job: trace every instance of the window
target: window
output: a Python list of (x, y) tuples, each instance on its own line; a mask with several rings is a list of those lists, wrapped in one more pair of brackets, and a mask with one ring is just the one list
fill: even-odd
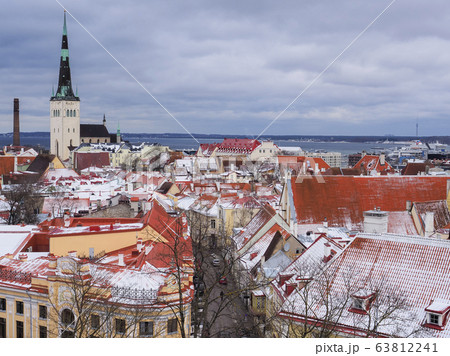
[(439, 325), (440, 327), (440, 315), (438, 314), (433, 313), (429, 313), (429, 323), (435, 325)]
[(66, 326), (69, 325), (73, 323), (75, 319), (74, 315), (72, 311), (68, 309), (64, 309), (61, 314), (61, 320), (62, 324)]
[(139, 322), (139, 335), (142, 336), (153, 336), (153, 322), (149, 321)]
[(265, 297), (257, 297), (257, 301), (256, 308), (259, 309), (264, 309), (265, 307)]
[(167, 332), (170, 333), (176, 333), (177, 331), (177, 325), (178, 327), (177, 319), (173, 318), (175, 319), (169, 319), (167, 325)]
[(69, 117), (69, 110), (67, 110), (66, 113), (67, 115), (65, 116)]
[(47, 338), (47, 327), (43, 326), (39, 326), (39, 337), (42, 338)]
[(75, 128), (73, 128), (73, 133), (75, 133)]
[(216, 223), (215, 219), (212, 219), (210, 222), (210, 227), (213, 229), (217, 228), (216, 227)]
[(0, 298), (0, 311), (6, 311), (6, 299), (4, 298)]
[(24, 306), (22, 301), (16, 301), (16, 314), (23, 314), (24, 310)]
[(68, 133), (70, 133), (70, 128), (68, 128)]
[(4, 318), (0, 318), (0, 338), (6, 338), (6, 319)]
[(91, 328), (94, 329), (98, 329), (100, 326), (100, 319), (99, 315), (93, 314), (91, 314)]
[(76, 117), (76, 110), (73, 111), (73, 116)]
[(22, 338), (24, 337), (23, 330), (23, 322), (21, 321), (16, 321), (16, 338)]
[(124, 319), (115, 319), (115, 327), (116, 333), (120, 334), (124, 334), (126, 330), (126, 324)]
[(354, 297), (353, 304), (353, 308), (358, 309), (359, 309), (363, 310), (364, 308), (364, 301), (363, 299), (355, 298)]
[(47, 307), (43, 305), (39, 305), (39, 318), (42, 319), (47, 319)]

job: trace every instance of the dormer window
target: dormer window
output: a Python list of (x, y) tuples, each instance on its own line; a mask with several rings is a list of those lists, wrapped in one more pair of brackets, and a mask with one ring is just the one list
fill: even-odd
[(450, 301), (441, 299), (436, 299), (431, 302), (429, 306), (425, 308), (426, 316), (426, 320), (424, 326), (435, 329), (441, 330), (446, 325), (450, 308)]
[(361, 310), (365, 310), (365, 300), (363, 299), (358, 298), (354, 298), (353, 301), (353, 308)]
[(361, 314), (367, 314), (367, 313), (376, 297), (376, 293), (370, 291), (364, 290), (360, 290), (360, 291), (352, 295), (352, 304), (349, 310), (349, 311)]
[(441, 316), (439, 314), (429, 313), (428, 314), (428, 322), (431, 324), (441, 326)]

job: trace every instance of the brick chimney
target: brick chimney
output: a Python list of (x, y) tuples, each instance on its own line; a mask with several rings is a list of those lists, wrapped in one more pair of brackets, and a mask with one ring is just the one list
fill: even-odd
[(14, 114), (13, 133), (13, 146), (20, 146), (20, 132), (19, 113), (19, 100), (18, 98), (14, 98)]

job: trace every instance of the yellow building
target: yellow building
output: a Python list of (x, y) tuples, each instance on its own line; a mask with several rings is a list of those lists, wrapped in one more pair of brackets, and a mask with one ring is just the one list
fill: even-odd
[[(192, 287), (193, 271), (193, 253), (186, 220), (183, 216), (169, 216), (156, 202), (152, 210), (132, 229), (120, 229), (120, 224), (111, 224), (108, 232), (96, 225), (61, 228), (56, 229), (47, 227), (43, 231), (25, 241), (22, 251), (31, 246), (38, 246), (48, 232), (50, 251), (57, 251), (59, 255), (42, 253), (40, 257), (29, 260), (27, 253), (19, 254), (16, 260), (11, 254), (0, 258), (0, 337), (190, 337), (191, 305), (194, 292)], [(83, 218), (73, 222), (80, 226)]]

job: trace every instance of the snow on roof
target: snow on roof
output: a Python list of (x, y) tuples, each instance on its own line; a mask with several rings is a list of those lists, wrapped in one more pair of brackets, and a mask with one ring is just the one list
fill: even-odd
[(266, 252), (269, 246), (277, 235), (277, 233), (280, 234), (284, 241), (290, 234), (290, 233), (286, 231), (280, 226), (278, 224), (274, 224), (273, 226), (250, 247), (246, 250), (245, 254), (240, 257), (240, 261), (244, 264), (247, 270), (251, 270), (254, 266), (260, 262), (262, 257)]
[(407, 201), (420, 202), (435, 200), (443, 200), (447, 198), (447, 177), (413, 176), (381, 176), (377, 177), (357, 176), (321, 176), (321, 179), (310, 178), (297, 181), (295, 177), (291, 180), (294, 204), (297, 222), (301, 224), (308, 224), (321, 223), (326, 216), (330, 226), (336, 225), (354, 229), (362, 230), (363, 220), (363, 212), (377, 207), (384, 211), (405, 211)]
[(283, 250), (280, 250), (276, 253), (269, 259), (263, 264), (263, 268), (264, 272), (266, 278), (274, 278), (289, 265), (292, 261), (285, 253)]
[(388, 217), (388, 230), (387, 228), (388, 233), (407, 235), (417, 235), (417, 231), (412, 217), (409, 212), (405, 210), (406, 211), (389, 212)]
[(52, 229), (51, 236), (65, 235), (78, 234), (89, 233), (89, 234), (108, 231), (109, 232), (119, 231), (126, 230), (139, 230), (143, 228), (143, 223), (136, 223), (122, 224), (118, 223), (120, 224), (116, 224), (93, 226), (88, 226), (66, 227), (60, 227), (53, 230)]
[[(350, 288), (353, 294), (361, 290), (369, 290), (377, 286), (378, 308), (370, 308), (367, 312), (382, 315), (389, 305), (387, 297), (397, 296), (405, 301), (387, 319), (382, 321), (377, 328), (377, 333), (401, 337), (406, 337), (417, 331), (419, 336), (426, 332), (428, 337), (450, 337), (450, 322), (441, 330), (424, 328), (422, 325), (425, 319), (426, 308), (430, 305), (430, 301), (438, 299), (447, 299), (450, 294), (450, 281), (448, 277), (450, 273), (450, 242), (436, 239), (389, 234), (366, 234), (362, 233), (357, 235), (347, 248), (328, 265), (328, 269), (333, 272), (333, 278), (328, 286), (331, 295), (336, 299)], [(348, 331), (364, 327), (364, 323), (368, 320), (367, 316), (353, 313), (350, 309), (352, 300), (347, 300), (343, 310), (342, 316), (338, 322)], [(292, 293), (287, 299), (284, 309), (283, 316), (293, 312), (300, 315), (304, 312), (304, 304), (297, 293)], [(320, 318), (325, 315), (325, 305), (319, 301), (314, 306), (314, 312)], [(311, 282), (308, 287), (312, 294), (320, 289), (320, 278)], [(436, 307), (441, 308), (443, 304), (439, 303)], [(289, 305), (295, 305), (294, 309), (290, 309)], [(352, 274), (349, 282), (349, 273)]]
[(33, 225), (20, 226), (16, 225), (0, 225), (0, 256), (3, 256), (8, 253), (12, 254), (16, 252), (16, 251), (25, 240), (29, 236), (33, 229), (37, 229), (37, 227)]
[(260, 210), (246, 226), (244, 230), (239, 234), (231, 238), (235, 241), (237, 251), (240, 250), (259, 230), (269, 222), (276, 213), (270, 206), (266, 205)]
[(42, 178), (42, 179), (50, 181), (59, 179), (60, 178), (67, 178), (71, 177), (78, 178), (79, 174), (74, 171), (74, 170), (66, 168), (61, 168), (59, 169), (50, 169), (45, 172)]

